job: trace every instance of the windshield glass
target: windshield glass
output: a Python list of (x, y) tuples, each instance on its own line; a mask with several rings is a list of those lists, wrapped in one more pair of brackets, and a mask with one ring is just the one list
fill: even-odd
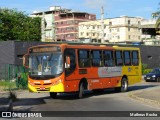
[(160, 69), (155, 69), (150, 73), (160, 74)]
[(63, 72), (62, 55), (61, 53), (32, 53), (31, 55), (30, 53), (29, 60), (29, 65), (30, 71), (30, 75), (55, 75), (59, 74)]

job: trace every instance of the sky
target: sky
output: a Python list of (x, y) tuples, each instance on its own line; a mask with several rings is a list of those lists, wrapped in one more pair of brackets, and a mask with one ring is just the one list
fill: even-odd
[(159, 2), (160, 4), (160, 0), (0, 0), (0, 7), (3, 8), (11, 8), (9, 9), (15, 8), (19, 11), (22, 11), (26, 13), (27, 14), (32, 14), (34, 10), (35, 11), (39, 11), (37, 12), (45, 11), (49, 10), (49, 7), (54, 6), (60, 6), (63, 8), (71, 9), (75, 11), (87, 12), (89, 13), (96, 14), (98, 20), (99, 18), (100, 20), (101, 6), (105, 7), (104, 8), (104, 18), (110, 18), (119, 17), (125, 15), (132, 17), (142, 17), (145, 19), (149, 19), (153, 18), (151, 16), (152, 13), (157, 11), (160, 7)]

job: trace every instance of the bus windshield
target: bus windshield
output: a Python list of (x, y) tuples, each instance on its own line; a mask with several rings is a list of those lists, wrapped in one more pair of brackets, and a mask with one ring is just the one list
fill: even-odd
[(29, 57), (29, 61), (30, 75), (44, 75), (42, 76), (47, 75), (57, 75), (63, 72), (62, 55), (62, 53), (55, 52), (53, 53), (31, 53)]

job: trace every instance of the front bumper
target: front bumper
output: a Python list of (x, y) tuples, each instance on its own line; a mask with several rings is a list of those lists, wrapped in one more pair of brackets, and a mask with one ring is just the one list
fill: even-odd
[[(29, 84), (28, 83), (28, 88), (30, 92), (64, 92), (64, 85), (61, 83), (58, 84), (53, 86), (49, 86), (45, 87), (46, 86), (41, 87), (43, 86), (36, 87)], [(42, 88), (43, 88), (43, 89), (42, 90)]]
[(155, 81), (157, 80), (157, 77), (151, 77), (147, 76), (143, 78), (145, 79), (143, 80), (148, 81), (152, 81), (150, 82)]

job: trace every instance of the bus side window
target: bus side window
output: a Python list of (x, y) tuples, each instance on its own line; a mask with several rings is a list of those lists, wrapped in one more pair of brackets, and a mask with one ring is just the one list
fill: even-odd
[(115, 53), (116, 65), (118, 66), (122, 66), (123, 64), (123, 62), (122, 51), (116, 51)]
[[(70, 65), (65, 68), (66, 75), (68, 75), (74, 71), (76, 67), (76, 61), (75, 54), (75, 50), (73, 49), (66, 49), (64, 53), (64, 58), (65, 62), (64, 65), (65, 65), (69, 64), (67, 63), (70, 62)], [(65, 61), (68, 59), (66, 59), (68, 56), (69, 60), (70, 61)]]
[(132, 51), (132, 65), (136, 66), (139, 65), (138, 52), (139, 51)]
[(104, 61), (104, 66), (114, 66), (114, 60), (113, 55), (113, 51), (105, 50), (107, 51), (103, 51)]
[(78, 61), (79, 67), (90, 67), (90, 51), (88, 50), (79, 50), (78, 53)]
[(124, 60), (124, 64), (127, 65), (131, 65), (131, 62), (130, 51), (125, 51), (123, 52), (124, 58), (123, 56)]
[(102, 65), (102, 55), (100, 50), (93, 50), (92, 53), (92, 66), (97, 67), (101, 67)]

